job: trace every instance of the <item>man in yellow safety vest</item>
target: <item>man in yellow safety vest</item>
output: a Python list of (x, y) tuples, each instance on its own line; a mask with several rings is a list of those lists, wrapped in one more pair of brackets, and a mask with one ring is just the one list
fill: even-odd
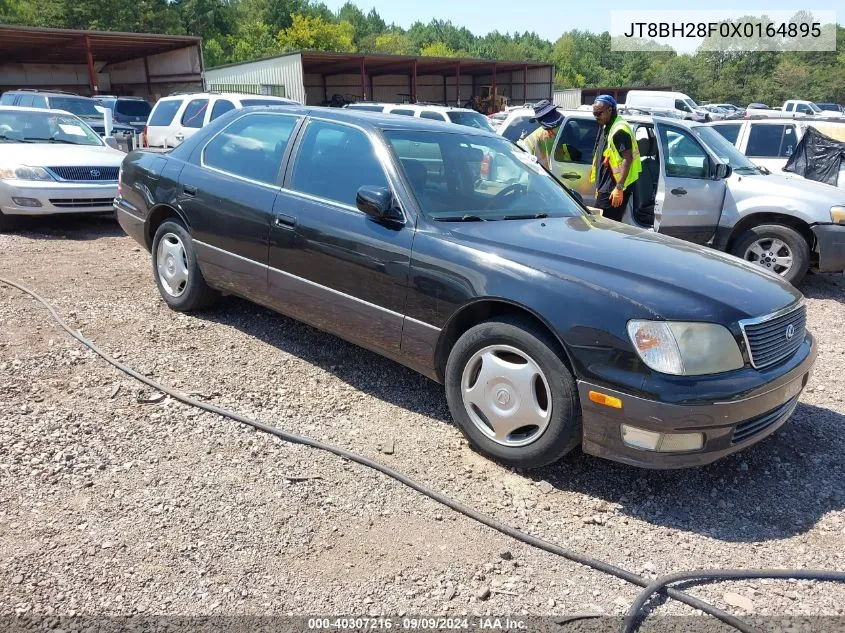
[[(538, 124), (537, 129), (529, 135), (519, 140), (518, 144), (537, 158), (538, 162), (548, 170), (551, 170), (551, 162), (557, 130), (564, 118), (562, 113), (557, 109), (555, 105), (547, 100), (542, 100), (534, 106), (534, 116), (529, 121)], [(555, 160), (570, 160), (564, 148), (555, 156)]]
[(590, 183), (596, 182), (595, 206), (603, 210), (603, 216), (617, 221), (621, 221), (634, 188), (632, 186), (637, 179), (642, 169), (637, 143), (631, 126), (618, 114), (616, 100), (611, 95), (599, 95), (593, 105), (593, 114), (599, 126), (593, 158), (593, 164), (590, 174)]

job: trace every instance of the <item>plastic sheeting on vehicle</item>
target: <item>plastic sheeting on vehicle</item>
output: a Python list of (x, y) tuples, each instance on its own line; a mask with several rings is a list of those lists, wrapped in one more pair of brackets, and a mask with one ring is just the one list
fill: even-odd
[(845, 161), (845, 142), (836, 140), (809, 126), (782, 170), (795, 173), (808, 179), (836, 186), (838, 181), (840, 167)]

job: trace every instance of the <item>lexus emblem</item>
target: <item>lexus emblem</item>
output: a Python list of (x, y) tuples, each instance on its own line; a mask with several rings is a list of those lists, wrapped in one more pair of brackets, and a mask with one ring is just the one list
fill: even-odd
[(89, 172), (92, 177), (96, 178), (100, 177), (101, 173), (100, 171), (96, 169), (93, 169)]
[(793, 324), (789, 324), (786, 329), (786, 339), (789, 340), (793, 337), (795, 333), (795, 329)]

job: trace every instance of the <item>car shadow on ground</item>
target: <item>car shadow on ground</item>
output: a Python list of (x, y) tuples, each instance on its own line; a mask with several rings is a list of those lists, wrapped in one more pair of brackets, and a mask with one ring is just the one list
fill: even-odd
[(701, 534), (728, 542), (758, 542), (792, 537), (808, 531), (828, 513), (845, 508), (845, 436), (840, 432), (845, 425), (845, 416), (831, 410), (800, 402), (793, 415), (777, 432), (753, 446), (704, 467), (674, 470), (650, 470), (631, 467), (578, 453), (546, 468), (525, 474), (536, 481), (548, 481), (557, 489), (587, 494), (617, 505), (619, 514), (652, 524)]
[[(840, 430), (845, 427), (845, 415), (801, 402), (790, 420), (778, 432), (756, 445), (704, 467), (679, 470), (650, 470), (623, 465), (575, 451), (550, 467), (521, 473), (532, 481), (548, 481), (555, 489), (582, 493), (619, 506), (618, 514), (653, 524), (702, 534), (725, 541), (756, 542), (789, 537), (806, 532), (828, 512), (845, 508), (845, 438)], [(243, 300), (229, 297), (212, 309), (195, 316), (210, 321), (230, 326), (322, 369), (354, 388), (393, 405), (453, 425), (442, 386), (394, 362), (291, 319)]]
[(815, 274), (808, 274), (797, 288), (808, 298), (817, 299), (833, 299), (845, 303), (845, 275), (842, 273), (819, 273)]
[(14, 229), (11, 233), (31, 239), (46, 240), (63, 239), (77, 241), (106, 238), (121, 237), (126, 235), (111, 212), (101, 214), (34, 216), (17, 216)]

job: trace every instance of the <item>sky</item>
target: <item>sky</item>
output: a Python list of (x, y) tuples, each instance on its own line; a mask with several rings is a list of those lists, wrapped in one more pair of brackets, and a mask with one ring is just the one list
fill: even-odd
[[(393, 23), (406, 29), (416, 21), (427, 23), (436, 18), (450, 21), (457, 26), (464, 26), (478, 36), (497, 30), (502, 33), (532, 31), (553, 42), (565, 31), (576, 29), (599, 33), (610, 30), (610, 11), (636, 8), (636, 4), (620, 0), (606, 0), (600, 4), (580, 1), (575, 7), (559, 0), (546, 0), (542, 2), (516, 2), (512, 0), (483, 0), (479, 2), (464, 0), (351, 0), (366, 13), (373, 7), (388, 24)], [(730, 2), (712, 0), (697, 7), (711, 9), (785, 10), (799, 11), (803, 2), (775, 0)], [(641, 6), (650, 10), (678, 10), (678, 0), (655, 0)], [(813, 1), (810, 8), (818, 10), (842, 9), (842, 0)], [(346, 0), (321, 0), (335, 12)], [(836, 20), (843, 25), (845, 11), (840, 10)]]

